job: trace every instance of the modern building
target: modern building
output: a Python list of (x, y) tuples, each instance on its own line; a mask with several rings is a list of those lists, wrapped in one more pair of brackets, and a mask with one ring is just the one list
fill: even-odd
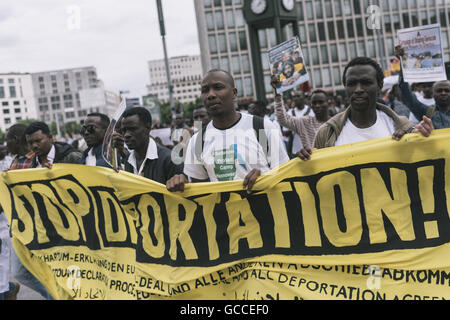
[[(169, 67), (171, 80), (173, 88), (173, 100), (184, 103), (195, 101), (196, 98), (200, 96), (200, 85), (203, 74), (200, 56), (177, 56), (169, 59)], [(150, 77), (150, 84), (147, 86), (148, 94), (157, 96), (160, 101), (169, 101), (169, 90), (168, 86), (166, 68), (164, 59), (154, 60), (148, 62), (148, 65)]]
[[(439, 23), (441, 27), (442, 44), (444, 52), (444, 61), (450, 61), (449, 37), (450, 33), (450, 0), (324, 0), (296, 0), (299, 34), (306, 65), (311, 77), (311, 87), (335, 91), (343, 89), (342, 82), (342, 73), (347, 62), (357, 56), (370, 56), (386, 67), (393, 55), (396, 38), (396, 30), (416, 26)], [(200, 45), (203, 71), (213, 68), (225, 69), (234, 75), (239, 96), (243, 101), (255, 98), (255, 86), (253, 76), (253, 62), (251, 58), (249, 32), (243, 13), (244, 0), (194, 0)], [(264, 80), (267, 96), (271, 97), (270, 74), (266, 51), (277, 44), (275, 29), (269, 28), (258, 31), (262, 62), (264, 69)], [(294, 33), (290, 25), (283, 29), (284, 38), (289, 39)], [(380, 29), (371, 29), (376, 20), (380, 21)], [(369, 8), (372, 4), (378, 6)]]
[(0, 119), (0, 129), (4, 132), (12, 125), (21, 120), (33, 119), (37, 119), (37, 104), (34, 96), (31, 73), (7, 73), (5, 74), (0, 74), (0, 102), (1, 106)]
[(47, 123), (58, 120), (60, 124), (74, 121), (78, 123), (82, 123), (86, 115), (92, 112), (99, 112), (112, 115), (111, 109), (115, 108), (107, 103), (114, 103), (110, 93), (105, 90), (102, 81), (97, 78), (97, 72), (95, 67), (85, 67), (32, 73), (32, 78), (35, 96), (38, 103), (38, 119)]

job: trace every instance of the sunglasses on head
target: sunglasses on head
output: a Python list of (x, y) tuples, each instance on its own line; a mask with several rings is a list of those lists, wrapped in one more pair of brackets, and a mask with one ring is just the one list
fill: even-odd
[(87, 132), (91, 134), (93, 134), (95, 131), (97, 127), (94, 125), (90, 125), (84, 126), (84, 124), (81, 128), (80, 132), (80, 136), (81, 134), (82, 136)]

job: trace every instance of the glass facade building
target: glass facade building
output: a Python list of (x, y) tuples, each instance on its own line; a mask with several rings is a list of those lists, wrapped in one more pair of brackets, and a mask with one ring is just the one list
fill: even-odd
[[(312, 88), (322, 88), (332, 91), (342, 90), (342, 73), (347, 62), (357, 56), (368, 56), (374, 58), (384, 67), (388, 66), (394, 52), (398, 29), (437, 23), (441, 25), (442, 46), (444, 51), (444, 62), (450, 61), (449, 37), (450, 25), (450, 0), (297, 0), (297, 12), (300, 40), (307, 68), (310, 74)], [(255, 97), (255, 91), (249, 34), (243, 12), (243, 0), (194, 0), (197, 20), (203, 70), (219, 68), (229, 71), (235, 78), (239, 97), (249, 99)], [(258, 31), (264, 74), (264, 81), (268, 97), (271, 93), (269, 65), (266, 51), (276, 45), (276, 36), (274, 27)], [(283, 36), (287, 39), (293, 36), (292, 26), (288, 26), (283, 29)], [(380, 29), (372, 29), (367, 26), (379, 21)], [(374, 11), (372, 4), (377, 6)]]

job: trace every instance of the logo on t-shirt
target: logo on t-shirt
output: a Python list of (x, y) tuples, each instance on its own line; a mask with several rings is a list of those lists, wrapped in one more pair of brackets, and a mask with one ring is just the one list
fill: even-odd
[(242, 158), (237, 151), (237, 144), (232, 144), (234, 145), (230, 145), (228, 149), (214, 150), (214, 171), (218, 181), (231, 181), (235, 179), (236, 173), (236, 160), (238, 160), (238, 164), (242, 166), (246, 171), (246, 165)]

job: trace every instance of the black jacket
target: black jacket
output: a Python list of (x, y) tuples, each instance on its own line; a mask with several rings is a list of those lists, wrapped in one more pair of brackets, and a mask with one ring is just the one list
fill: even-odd
[[(66, 163), (81, 164), (81, 152), (70, 145), (66, 143), (60, 142), (56, 142), (52, 144), (55, 146), (55, 157), (53, 163)], [(35, 155), (29, 168), (36, 168), (37, 166), (37, 156)]]
[[(175, 175), (179, 174), (183, 174), (184, 164), (177, 165), (172, 162), (171, 157), (171, 151), (168, 149), (157, 144), (157, 150), (158, 158), (150, 160), (146, 159), (146, 162), (143, 171), (143, 175), (147, 178), (155, 181), (165, 185), (167, 181)], [(132, 165), (128, 161), (130, 154), (125, 160), (125, 171), (132, 173), (134, 172)]]
[[(99, 145), (94, 147), (93, 152), (96, 158), (96, 166), (100, 166), (110, 168), (112, 168), (105, 160), (102, 155), (102, 144)], [(86, 164), (86, 159), (88, 155), (89, 151), (92, 149), (91, 147), (87, 149), (82, 153), (81, 162), (82, 164)]]

